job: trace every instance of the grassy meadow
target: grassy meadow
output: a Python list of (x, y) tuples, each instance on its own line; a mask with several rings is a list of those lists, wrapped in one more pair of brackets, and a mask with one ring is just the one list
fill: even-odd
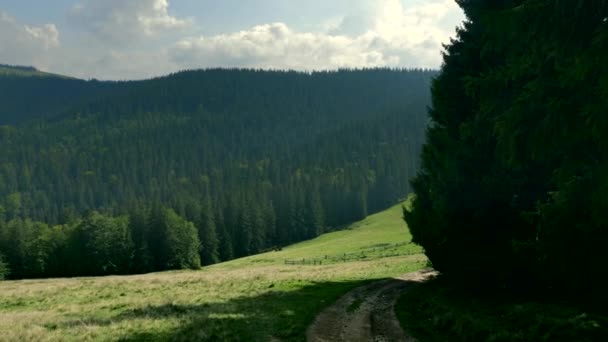
[[(287, 260), (299, 260), (303, 258), (309, 259), (316, 258), (322, 259), (326, 256), (338, 256), (347, 253), (354, 253), (367, 250), (388, 244), (398, 244), (411, 241), (411, 235), (402, 218), (402, 205), (397, 205), (385, 211), (369, 216), (365, 219), (350, 225), (347, 229), (325, 234), (314, 239), (295, 244), (278, 251), (247, 257), (209, 267), (213, 269), (240, 268), (246, 266), (265, 264), (279, 264)], [(411, 251), (419, 251), (420, 247), (412, 244), (399, 247), (389, 252), (402, 254)]]
[[(204, 268), (198, 271), (181, 271), (132, 276), (12, 281), (0, 282), (0, 340), (15, 341), (34, 340), (38, 341), (61, 340), (73, 341), (94, 340), (148, 341), (203, 340), (267, 341), (271, 340), (294, 341), (304, 340), (304, 332), (317, 313), (349, 290), (372, 280), (395, 276), (422, 268), (427, 261), (423, 255), (400, 256), (318, 266), (302, 265), (285, 265), (284, 260), (354, 252), (377, 245), (401, 243), (409, 240), (410, 236), (402, 219), (400, 205), (354, 224), (344, 231), (330, 233), (313, 240), (294, 245), (277, 252), (271, 252)], [(408, 245), (401, 248), (415, 248)]]

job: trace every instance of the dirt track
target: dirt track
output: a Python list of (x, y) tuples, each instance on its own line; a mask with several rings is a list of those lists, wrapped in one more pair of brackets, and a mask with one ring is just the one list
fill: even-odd
[(320, 313), (312, 324), (307, 330), (307, 341), (312, 342), (342, 341), (355, 342), (382, 341), (415, 341), (415, 339), (407, 335), (400, 326), (393, 309), (395, 303), (402, 292), (433, 275), (434, 271), (420, 271), (407, 274), (400, 277), (376, 282), (355, 289), (343, 296), (335, 303)]

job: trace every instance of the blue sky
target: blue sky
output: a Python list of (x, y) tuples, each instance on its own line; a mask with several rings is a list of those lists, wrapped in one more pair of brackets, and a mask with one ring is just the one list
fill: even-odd
[(439, 67), (441, 62), (441, 44), (447, 42), (465, 16), (452, 0), (52, 0), (0, 0), (0, 63), (32, 65), (44, 70), (86, 78), (113, 79), (132, 79), (152, 77), (187, 68), (224, 67), (244, 67), (309, 70), (354, 67), (394, 66), (403, 67)]

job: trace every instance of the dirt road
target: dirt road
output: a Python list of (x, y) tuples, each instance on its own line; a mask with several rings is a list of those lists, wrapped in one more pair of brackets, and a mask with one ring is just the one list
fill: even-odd
[(427, 270), (407, 274), (397, 278), (379, 281), (353, 290), (342, 297), (335, 303), (320, 313), (316, 318), (314, 322), (307, 330), (307, 341), (312, 342), (345, 341), (352, 342), (385, 341), (416, 341), (402, 330), (393, 309), (395, 303), (400, 294), (407, 289), (435, 274), (434, 271)]

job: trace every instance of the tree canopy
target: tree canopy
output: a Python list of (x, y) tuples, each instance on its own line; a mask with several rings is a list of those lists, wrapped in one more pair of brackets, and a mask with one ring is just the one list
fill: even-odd
[(434, 266), (444, 274), (468, 284), (478, 284), (495, 288), (524, 289), (532, 287), (574, 289), (604, 286), (606, 277), (604, 263), (608, 258), (607, 250), (602, 246), (608, 235), (608, 202), (605, 195), (608, 187), (608, 149), (606, 145), (608, 102), (608, 4), (604, 1), (564, 1), (542, 0), (482, 1), (462, 0), (461, 4), (468, 18), (444, 52), (444, 65), (432, 88), (431, 124), (427, 132), (428, 140), (423, 148), (421, 169), (412, 184), (416, 195), (412, 208), (404, 212), (415, 241), (423, 245)]

